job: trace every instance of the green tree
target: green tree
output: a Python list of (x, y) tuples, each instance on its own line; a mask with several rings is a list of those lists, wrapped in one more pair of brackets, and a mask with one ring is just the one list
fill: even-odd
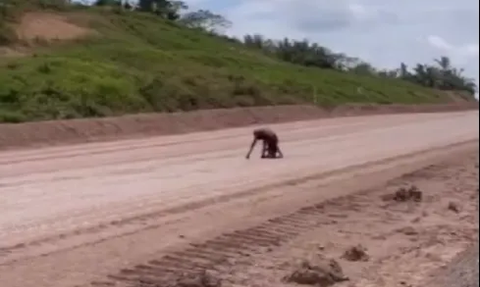
[(156, 14), (166, 19), (171, 20), (177, 20), (180, 18), (180, 14), (181, 10), (188, 9), (188, 6), (182, 1), (157, 0), (139, 0), (138, 4), (138, 8), (140, 11), (149, 12)]
[(197, 10), (199, 11), (190, 12), (180, 17), (179, 22), (187, 27), (197, 29), (201, 29), (205, 31), (218, 34), (222, 32), (222, 31), (231, 27), (232, 23), (221, 15), (212, 12), (208, 10)]
[(410, 72), (406, 63), (401, 63), (399, 69), (387, 70), (378, 70), (371, 64), (354, 57), (350, 57), (344, 54), (333, 52), (327, 48), (319, 45), (315, 43), (311, 43), (307, 40), (299, 41), (286, 38), (275, 41), (264, 37), (258, 34), (244, 35), (243, 44), (248, 47), (261, 50), (270, 55), (287, 62), (304, 66), (333, 69), (358, 74), (389, 78), (399, 78), (423, 86), (445, 90), (466, 91), (474, 95), (478, 88), (473, 79), (463, 76), (463, 70), (453, 67), (450, 58), (443, 56), (438, 59), (434, 59), (434, 65), (424, 64), (416, 64), (414, 68)]

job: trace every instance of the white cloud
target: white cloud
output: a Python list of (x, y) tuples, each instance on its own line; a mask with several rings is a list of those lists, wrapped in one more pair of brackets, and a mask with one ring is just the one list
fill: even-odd
[(465, 59), (472, 58), (479, 58), (479, 43), (472, 43), (460, 45), (454, 45), (448, 42), (440, 36), (435, 35), (431, 35), (427, 37), (428, 43), (435, 48), (444, 53), (448, 54), (453, 57), (461, 58)]
[(371, 18), (372, 17), (374, 13), (371, 13), (374, 11), (369, 11), (363, 6), (359, 4), (355, 3), (352, 3), (348, 5), (348, 9), (353, 17), (360, 20), (365, 19)]
[(442, 38), (438, 36), (434, 35), (431, 35), (427, 37), (427, 41), (430, 42), (428, 43), (434, 47), (444, 51), (450, 51), (454, 48)]

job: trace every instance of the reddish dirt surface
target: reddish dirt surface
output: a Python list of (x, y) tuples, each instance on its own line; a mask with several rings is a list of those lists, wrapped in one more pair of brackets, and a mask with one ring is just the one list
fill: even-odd
[(390, 105), (386, 106), (372, 105), (347, 105), (338, 107), (332, 110), (319, 109), (313, 106), (285, 106), (206, 110), (184, 113), (131, 115), (122, 117), (112, 118), (39, 122), (20, 124), (0, 124), (0, 150), (23, 147), (36, 147), (52, 145), (104, 141), (151, 136), (168, 135), (200, 131), (205, 131), (262, 124), (270, 124), (295, 121), (301, 121), (335, 117), (376, 115), (383, 114), (416, 113), (425, 112), (425, 113), (455, 111), (478, 109), (478, 103), (463, 102), (462, 103), (413, 106), (415, 105)]
[[(285, 158), (281, 160), (262, 160), (254, 156), (248, 161), (244, 157), (252, 138), (251, 127), (133, 140), (0, 152), (0, 286), (27, 287), (113, 286), (151, 286), (175, 283), (184, 272), (194, 276), (205, 269), (214, 272), (231, 268), (231, 277), (220, 278), (232, 286), (277, 286), (276, 276), (289, 270), (276, 267), (282, 258), (293, 265), (292, 256), (300, 256), (303, 243), (316, 239), (330, 257), (360, 243), (368, 249), (369, 261), (349, 262), (387, 273), (399, 265), (387, 262), (411, 258), (412, 236), (421, 244), (433, 234), (445, 245), (424, 245), (430, 252), (447, 251), (451, 255), (470, 239), (471, 207), (463, 202), (468, 190), (461, 171), (434, 168), (415, 174), (379, 189), (385, 182), (445, 158), (462, 159), (465, 152), (478, 153), (478, 111), (453, 113), (385, 115), (340, 118), (272, 125), (278, 133)], [(422, 201), (384, 202), (382, 195), (393, 193), (399, 185), (416, 184), (423, 193)], [(364, 278), (357, 275), (359, 270), (344, 265), (347, 276), (376, 283), (375, 273), (367, 272)], [(462, 202), (459, 213), (448, 211), (449, 202)], [(387, 241), (378, 240), (372, 245), (372, 234), (386, 235)], [(387, 280), (395, 281), (411, 269), (407, 263), (405, 270)], [(455, 179), (461, 189), (456, 193), (451, 192)], [(457, 220), (460, 215), (468, 225), (460, 226)], [(428, 213), (416, 223), (419, 211)], [(436, 266), (426, 264), (425, 273)], [(338, 242), (338, 247), (331, 247), (327, 242)], [(433, 177), (432, 173), (440, 175), (445, 181)], [(379, 258), (388, 258), (380, 267)], [(261, 284), (267, 278), (273, 285)]]
[[(472, 279), (478, 280), (474, 273), (467, 278), (462, 273), (475, 272), (475, 262), (478, 258), (478, 252), (473, 252), (474, 257), (460, 253), (466, 248), (478, 240), (478, 152), (474, 151), (457, 158), (446, 161), (406, 175), (378, 187), (302, 209), (283, 218), (284, 226), (289, 225), (291, 230), (299, 229), (310, 230), (299, 236), (292, 236), (292, 240), (279, 247), (273, 247), (268, 252), (238, 259), (237, 265), (217, 266), (216, 271), (223, 282), (223, 286), (297, 286), (281, 280), (296, 270), (301, 262), (319, 256), (336, 260), (342, 268), (344, 274), (351, 280), (334, 284), (339, 287), (347, 287), (442, 286), (474, 287)], [(423, 192), (425, 199), (420, 202), (406, 202), (386, 201), (382, 199), (385, 194), (393, 194), (399, 187), (415, 185)], [(431, 279), (429, 274), (439, 275), (438, 268), (442, 268), (440, 273), (445, 273), (445, 265), (460, 252), (459, 259), (470, 258), (470, 265), (463, 265), (463, 272), (453, 271), (435, 279), (435, 284), (426, 285)], [(343, 254), (354, 244), (362, 244), (370, 258), (353, 262), (344, 258)], [(452, 200), (461, 202), (462, 208), (461, 212), (450, 212), (447, 204)]]
[(430, 287), (449, 287), (453, 286), (458, 287), (479, 287), (479, 252), (478, 237), (476, 243), (457, 255), (452, 261), (431, 273), (430, 278), (424, 285)]
[(68, 21), (67, 17), (56, 14), (40, 12), (30, 12), (23, 15), (18, 26), (15, 27), (16, 33), (21, 40), (33, 40), (37, 39), (50, 40), (69, 40), (83, 37), (91, 33), (92, 31), (82, 27), (73, 24)]

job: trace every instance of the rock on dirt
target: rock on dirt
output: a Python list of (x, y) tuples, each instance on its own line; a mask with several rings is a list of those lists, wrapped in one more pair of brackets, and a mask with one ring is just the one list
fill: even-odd
[(337, 283), (350, 280), (345, 276), (341, 267), (337, 261), (319, 256), (317, 256), (312, 260), (306, 260), (301, 263), (301, 265), (288, 276), (283, 279), (287, 282), (291, 282), (303, 285), (309, 285), (321, 287), (326, 287), (331, 286)]
[(181, 278), (171, 285), (168, 287), (222, 287), (222, 283), (220, 279), (216, 276), (208, 271), (205, 271), (200, 274), (195, 276)]
[(356, 262), (361, 261), (368, 261), (370, 258), (368, 254), (367, 253), (367, 249), (361, 245), (357, 245), (351, 247), (346, 250), (342, 256), (342, 258), (347, 260), (350, 261)]

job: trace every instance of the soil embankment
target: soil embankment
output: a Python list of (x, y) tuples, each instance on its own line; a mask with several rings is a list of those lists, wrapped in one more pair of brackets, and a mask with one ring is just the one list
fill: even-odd
[(310, 120), (333, 117), (356, 116), (397, 113), (423, 113), (456, 111), (478, 109), (478, 103), (465, 102), (461, 103), (427, 105), (346, 105), (337, 107), (329, 110), (305, 105), (283, 106), (207, 110), (203, 110), (185, 113), (175, 113), (128, 115), (123, 117), (36, 122), (17, 124), (0, 124), (0, 149), (82, 143), (154, 136), (167, 135), (195, 132), (262, 124), (269, 124), (296, 121)]

